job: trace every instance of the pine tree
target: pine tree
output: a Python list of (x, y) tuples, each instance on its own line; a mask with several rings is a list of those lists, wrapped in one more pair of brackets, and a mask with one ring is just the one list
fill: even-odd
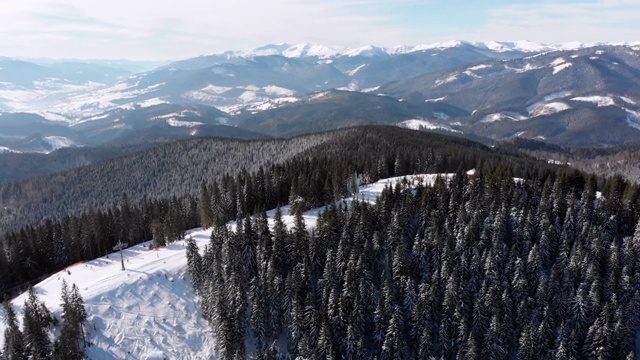
[(30, 287), (28, 291), (28, 296), (24, 306), (24, 311), (23, 330), (27, 351), (32, 359), (49, 359), (52, 349), (52, 344), (47, 331), (47, 328), (53, 321), (48, 310), (42, 302), (36, 296), (34, 288)]
[(83, 300), (76, 285), (74, 283), (70, 292), (65, 281), (63, 280), (61, 292), (61, 296), (63, 313), (63, 322), (60, 337), (55, 343), (54, 354), (54, 359), (66, 359), (79, 360), (84, 358), (84, 351), (79, 344), (81, 338), (84, 346), (85, 339), (84, 338), (83, 322), (87, 319), (87, 314), (85, 309)]
[(7, 301), (3, 303), (4, 313), (4, 320), (7, 327), (4, 334), (4, 345), (2, 351), (2, 359), (11, 360), (22, 360), (28, 358), (26, 348), (25, 340), (22, 332), (19, 328), (17, 317), (12, 305)]
[(201, 184), (201, 188), (200, 195), (198, 203), (198, 211), (200, 222), (201, 227), (204, 229), (208, 229), (213, 225), (214, 221), (213, 216), (213, 212), (210, 206), (211, 202), (211, 197), (207, 186), (204, 181)]
[(202, 256), (201, 256), (197, 245), (191, 236), (186, 240), (187, 248), (186, 246), (187, 267), (188, 271), (191, 276), (194, 290), (200, 292), (202, 288), (204, 281), (204, 276), (205, 276), (203, 268), (204, 268)]

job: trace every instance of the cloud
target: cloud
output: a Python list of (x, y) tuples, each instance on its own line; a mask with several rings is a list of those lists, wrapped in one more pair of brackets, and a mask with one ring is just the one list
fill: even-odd
[(469, 39), (481, 41), (490, 39), (507, 40), (519, 40), (523, 39), (547, 43), (558, 43), (572, 41), (587, 42), (611, 42), (634, 41), (639, 40), (638, 24), (640, 24), (640, 3), (635, 0), (599, 0), (588, 2), (548, 2), (532, 4), (517, 4), (488, 10), (485, 15), (487, 20), (470, 35)]
[(270, 43), (316, 43), (325, 45), (354, 47), (370, 44), (385, 46), (424, 43), (455, 39), (478, 41), (495, 40), (528, 40), (549, 43), (573, 41), (590, 42), (639, 41), (640, 3), (636, 0), (574, 0), (556, 1), (510, 0), (510, 5), (494, 6), (505, 1), (470, 2), (459, 0), (222, 0), (213, 1), (193, 0), (121, 0), (99, 1), (75, 0), (6, 0), (0, 13), (0, 42), (3, 46), (1, 55), (31, 57), (82, 58), (176, 59), (229, 50), (250, 48)]
[(398, 44), (409, 33), (408, 29), (390, 26), (383, 17), (353, 12), (353, 8), (362, 8), (368, 1), (306, 0), (244, 0), (222, 1), (182, 0), (120, 0), (100, 1), (72, 0), (11, 0), (0, 14), (0, 40), (7, 55), (63, 57), (175, 58), (180, 58), (224, 50), (251, 47), (274, 42), (314, 42), (332, 45), (357, 46), (366, 44), (366, 40), (374, 39), (376, 43)]

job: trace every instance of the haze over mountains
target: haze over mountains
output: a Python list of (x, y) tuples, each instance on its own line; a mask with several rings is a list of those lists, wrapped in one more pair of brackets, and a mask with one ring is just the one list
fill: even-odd
[(444, 131), (487, 141), (523, 137), (567, 145), (589, 145), (635, 143), (640, 139), (640, 43), (542, 45), (525, 41), (476, 43), (452, 41), (436, 44), (387, 48), (369, 46), (356, 49), (336, 49), (319, 45), (268, 45), (248, 51), (232, 51), (177, 61), (145, 72), (137, 72), (150, 64), (115, 62), (33, 62), (4, 58), (0, 62), (0, 152), (50, 152), (62, 147), (89, 146), (168, 140), (199, 136), (228, 136), (246, 138), (265, 136), (287, 136), (362, 124), (401, 124), (411, 128)]

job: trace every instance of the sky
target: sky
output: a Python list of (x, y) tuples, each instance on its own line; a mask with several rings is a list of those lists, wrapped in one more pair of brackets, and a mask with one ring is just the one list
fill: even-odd
[(542, 43), (585, 42), (620, 42), (640, 40), (640, 0), (510, 0), (197, 0), (4, 0), (0, 13), (0, 56), (31, 58), (82, 59), (174, 60), (232, 50), (242, 50), (275, 43), (305, 43), (354, 48), (367, 45), (391, 47), (402, 45), (417, 45), (452, 40), (484, 41), (497, 40), (506, 41), (527, 40)]

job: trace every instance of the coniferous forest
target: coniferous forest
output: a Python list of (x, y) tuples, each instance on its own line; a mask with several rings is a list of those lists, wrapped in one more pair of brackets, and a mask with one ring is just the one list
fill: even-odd
[[(44, 185), (44, 179), (7, 186), (4, 190), (6, 198), (31, 200), (29, 196), (23, 197), (26, 187), (38, 187), (40, 192), (50, 191), (64, 193), (65, 201), (53, 195), (37, 200), (38, 211), (49, 208), (46, 219), (7, 232), (0, 241), (0, 294), (10, 295), (71, 264), (109, 254), (119, 240), (132, 245), (154, 238), (157, 246), (180, 238), (186, 229), (223, 223), (281, 205), (289, 203), (291, 197), (302, 199), (299, 205), (305, 209), (321, 206), (347, 195), (355, 172), (366, 182), (388, 177), (408, 174), (453, 172), (460, 168), (470, 168), (480, 163), (522, 176), (548, 170), (545, 164), (511, 154), (499, 154), (482, 145), (466, 140), (390, 127), (366, 127), (291, 139), (253, 142), (239, 141), (230, 145), (230, 140), (200, 139), (172, 144), (128, 157), (58, 175), (54, 184)], [(138, 169), (148, 167), (150, 160), (156, 158), (163, 163), (163, 175), (138, 173)], [(86, 201), (97, 204), (102, 201), (117, 205), (74, 209), (65, 204), (75, 204), (74, 199), (84, 196)], [(196, 154), (199, 167), (185, 169), (180, 160)], [(241, 166), (259, 157), (266, 166), (246, 168), (233, 166), (235, 158)], [(287, 155), (289, 160), (266, 159), (271, 155), (284, 150), (296, 155)], [(217, 157), (226, 145), (237, 151), (229, 158)], [(90, 181), (83, 174), (96, 171), (104, 180)], [(131, 172), (141, 179), (137, 187), (128, 187)], [(149, 187), (168, 189), (160, 193), (134, 190)], [(214, 169), (220, 169), (221, 163), (230, 172), (207, 176)], [(183, 173), (191, 171), (202, 175), (197, 182), (183, 179), (195, 177)], [(30, 219), (33, 215), (28, 212), (22, 219)], [(107, 188), (115, 188), (123, 191), (115, 193)], [(58, 183), (67, 185), (62, 192)], [(19, 188), (14, 193), (9, 188)]]
[[(214, 228), (209, 245), (202, 250), (189, 240), (187, 258), (193, 284), (201, 300), (203, 316), (210, 322), (221, 358), (303, 358), (390, 359), (413, 358), (542, 359), (635, 358), (635, 338), (640, 325), (640, 188), (617, 176), (610, 178), (597, 177), (461, 139), (394, 128), (372, 127), (337, 132), (283, 160), (248, 169), (241, 167), (227, 173), (201, 179), (195, 190), (181, 183), (182, 192), (162, 192), (151, 197), (139, 192), (119, 194), (114, 206), (71, 211), (6, 233), (0, 247), (0, 290), (8, 297), (67, 265), (109, 254), (119, 240), (132, 245), (153, 238), (155, 247), (183, 238), (185, 230), (199, 226)], [(432, 187), (410, 187), (404, 182), (386, 190), (375, 204), (357, 202), (351, 207), (335, 202), (353, 191), (355, 175), (363, 182), (417, 173), (457, 173), (449, 183), (442, 178)], [(278, 214), (272, 229), (267, 225), (266, 210), (290, 203), (297, 220), (293, 229), (288, 231)], [(306, 228), (301, 212), (330, 203), (313, 230)], [(131, 168), (146, 155), (123, 159)], [(236, 221), (238, 232), (229, 231), (226, 223)], [(473, 177), (464, 173), (470, 168), (478, 169)], [(170, 178), (176, 170), (166, 166)], [(158, 186), (171, 189), (170, 182)], [(110, 169), (121, 166), (111, 161)], [(65, 196), (73, 198), (73, 188)]]
[(222, 358), (387, 359), (596, 359), (635, 359), (635, 339), (640, 321), (640, 226), (635, 227), (638, 217), (637, 189), (631, 202), (628, 191), (619, 180), (611, 180), (602, 198), (597, 197), (593, 179), (578, 177), (549, 177), (542, 181), (521, 181), (480, 173), (470, 180), (460, 172), (448, 185), (443, 179), (433, 187), (411, 188), (401, 184), (386, 190), (375, 205), (332, 206), (321, 216), (316, 229), (309, 234), (299, 211), (292, 231), (287, 231), (278, 212), (273, 230), (268, 229), (265, 213), (238, 221), (238, 233), (228, 231), (226, 226), (215, 227), (203, 256), (191, 240), (186, 253), (195, 288), (202, 298), (202, 311), (214, 330)]

